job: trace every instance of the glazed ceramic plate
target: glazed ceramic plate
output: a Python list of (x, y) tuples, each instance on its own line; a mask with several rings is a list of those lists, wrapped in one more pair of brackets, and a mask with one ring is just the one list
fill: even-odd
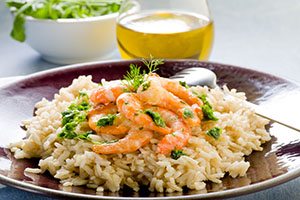
[[(79, 64), (34, 74), (4, 86), (0, 90), (1, 109), (0, 122), (0, 181), (4, 184), (23, 190), (58, 198), (114, 199), (200, 199), (209, 198), (213, 199), (231, 197), (250, 193), (265, 189), (288, 181), (300, 175), (300, 133), (272, 122), (267, 127), (272, 137), (271, 141), (263, 145), (264, 149), (262, 152), (254, 152), (246, 158), (251, 164), (246, 176), (233, 179), (228, 176), (223, 177), (221, 185), (207, 182), (207, 193), (186, 189), (182, 192), (170, 193), (155, 193), (148, 191), (146, 187), (142, 187), (138, 193), (127, 188), (115, 193), (109, 192), (97, 193), (93, 190), (85, 187), (64, 187), (55, 179), (48, 174), (37, 175), (23, 172), (26, 167), (36, 167), (38, 160), (32, 159), (16, 160), (9, 150), (5, 148), (7, 144), (22, 139), (25, 135), (25, 131), (19, 126), (22, 120), (32, 117), (35, 103), (39, 101), (44, 97), (51, 100), (54, 94), (58, 92), (59, 88), (70, 85), (73, 79), (81, 75), (93, 75), (93, 80), (99, 83), (102, 78), (108, 80), (121, 79), (129, 67), (129, 63), (142, 64), (138, 61), (131, 60), (127, 61), (121, 61)], [(271, 110), (275, 110), (288, 117), (295, 113), (300, 113), (299, 103), (294, 102), (300, 97), (300, 85), (291, 81), (263, 73), (243, 68), (213, 63), (187, 60), (168, 60), (160, 68), (158, 72), (161, 76), (168, 77), (185, 68), (192, 67), (202, 67), (211, 69), (216, 73), (218, 78), (217, 82), (219, 86), (226, 85), (230, 88), (235, 88), (239, 91), (245, 92), (248, 100), (254, 103), (269, 106)]]

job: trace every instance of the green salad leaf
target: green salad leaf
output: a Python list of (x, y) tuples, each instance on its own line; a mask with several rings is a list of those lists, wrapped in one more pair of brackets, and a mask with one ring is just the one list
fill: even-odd
[(7, 7), (10, 7), (15, 14), (15, 18), (13, 24), (13, 28), (10, 35), (16, 40), (21, 42), (25, 41), (25, 32), (24, 30), (25, 16), (30, 16), (34, 18), (43, 19), (50, 19), (55, 20), (61, 18), (84, 18), (104, 15), (112, 13), (115, 13), (119, 11), (122, 0), (116, 0), (112, 1), (104, 0), (6, 0)]

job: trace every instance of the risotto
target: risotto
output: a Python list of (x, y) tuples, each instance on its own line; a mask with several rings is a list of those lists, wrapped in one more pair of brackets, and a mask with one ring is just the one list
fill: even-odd
[[(123, 98), (123, 102), (119, 99), (114, 99), (113, 94), (102, 97), (97, 94), (100, 88), (111, 88), (115, 86), (127, 85), (123, 82), (115, 81), (107, 82), (103, 79), (101, 85), (93, 82), (91, 76), (79, 76), (69, 87), (61, 88), (52, 101), (43, 99), (36, 104), (36, 115), (30, 119), (23, 122), (27, 130), (25, 138), (18, 142), (10, 144), (9, 147), (17, 159), (39, 157), (39, 168), (27, 168), (26, 172), (37, 173), (48, 171), (65, 186), (75, 186), (84, 185), (100, 192), (104, 190), (117, 191), (127, 185), (135, 191), (139, 190), (140, 185), (148, 185), (150, 191), (165, 192), (182, 191), (183, 187), (196, 190), (204, 190), (206, 185), (205, 181), (220, 183), (223, 176), (227, 173), (233, 177), (244, 176), (250, 164), (244, 160), (244, 156), (250, 154), (253, 150), (258, 151), (262, 150), (261, 144), (271, 139), (269, 134), (265, 129), (268, 120), (259, 117), (245, 103), (245, 94), (226, 87), (210, 89), (206, 87), (195, 87), (189, 88), (181, 82), (181, 87), (192, 92), (202, 101), (202, 112), (194, 114), (197, 110), (196, 105), (190, 106), (191, 110), (186, 110), (191, 102), (183, 101), (181, 107), (173, 111), (167, 110), (168, 104), (163, 107), (157, 106), (156, 102), (147, 102), (142, 104), (144, 111), (137, 114), (130, 113), (130, 107), (133, 97), (142, 102), (146, 101), (138, 94), (139, 88), (135, 93), (131, 91), (127, 93), (124, 88), (119, 96)], [(153, 92), (154, 80), (160, 77), (154, 76), (154, 79), (149, 78), (150, 84), (145, 83), (142, 89)], [(100, 101), (106, 97), (111, 105), (110, 114), (102, 111), (108, 105)], [(211, 106), (213, 113), (205, 113), (205, 105)], [(114, 132), (110, 135), (111, 128), (120, 129), (120, 133)], [(200, 118), (199, 123), (188, 120), (193, 118)], [(155, 116), (164, 124), (156, 123)], [(181, 114), (179, 113), (182, 106), (186, 106)], [(142, 121), (150, 118), (153, 122)], [(166, 118), (176, 116), (171, 120)], [(74, 115), (74, 108), (78, 109)], [(206, 115), (211, 115), (208, 120)], [(79, 123), (72, 126), (73, 122)], [(203, 95), (201, 99), (199, 95)]]

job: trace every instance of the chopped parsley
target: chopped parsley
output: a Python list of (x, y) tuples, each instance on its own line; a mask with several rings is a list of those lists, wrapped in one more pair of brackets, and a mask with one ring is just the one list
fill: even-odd
[(208, 96), (204, 94), (201, 95), (196, 92), (192, 90), (192, 91), (197, 97), (201, 99), (204, 105), (201, 106), (204, 118), (204, 120), (211, 120), (215, 121), (220, 120), (216, 117), (215, 117), (213, 113), (214, 111), (211, 105), (207, 100), (206, 97)]
[(126, 105), (127, 105), (130, 103), (128, 102), (123, 103)]
[(75, 139), (73, 138), (77, 137), (77, 133), (75, 132), (75, 128), (76, 128), (78, 124), (74, 122), (70, 122), (66, 124), (63, 129), (61, 133), (58, 134), (58, 137), (65, 139)]
[(187, 105), (189, 105), (184, 101), (180, 101), (180, 103)]
[(77, 135), (77, 138), (84, 140), (90, 140), (90, 138), (88, 136), (91, 134), (93, 134), (93, 131), (87, 131), (86, 133)]
[(148, 83), (144, 83), (142, 86), (142, 92), (147, 90), (150, 86), (151, 82), (149, 81)]
[(87, 121), (87, 115), (86, 111), (90, 109), (91, 108), (87, 101), (84, 100), (83, 99), (79, 105), (77, 105), (73, 102), (68, 108), (68, 109), (62, 112), (62, 125), (63, 129), (62, 132), (57, 135), (59, 138), (66, 139), (72, 139), (77, 138), (81, 139), (85, 138), (86, 139), (88, 134), (90, 134), (93, 132), (86, 133), (82, 135), (78, 135), (75, 131), (76, 127), (81, 123)]
[(179, 84), (187, 89), (189, 88), (186, 82), (184, 81), (179, 81)]
[(113, 122), (117, 115), (115, 114), (109, 114), (105, 116), (100, 119), (96, 122), (96, 124), (98, 127), (111, 126), (113, 125)]
[[(126, 92), (136, 92), (139, 87), (145, 83), (148, 79), (150, 74), (158, 70), (157, 66), (164, 63), (163, 60), (159, 59), (153, 59), (153, 57), (151, 55), (149, 60), (147, 60), (143, 59), (142, 61), (146, 67), (147, 67), (149, 72), (147, 74), (145, 70), (141, 71), (141, 67), (137, 65), (132, 64), (131, 63), (129, 67), (130, 69), (124, 77), (125, 80), (121, 82), (126, 86), (126, 89), (123, 90)], [(148, 89), (147, 86), (146, 84), (145, 89)]]
[(218, 127), (212, 127), (214, 128), (210, 128), (210, 129), (206, 131), (206, 134), (212, 137), (217, 140), (219, 139), (221, 132), (222, 134), (222, 129)]
[(66, 124), (71, 122), (74, 121), (75, 116), (79, 114), (80, 112), (76, 110), (67, 110), (65, 111), (64, 111), (60, 114), (62, 114), (62, 126), (65, 126)]
[(143, 130), (145, 128), (143, 127), (139, 127), (139, 130)]
[(172, 150), (171, 153), (171, 157), (176, 160), (182, 156), (186, 156), (188, 155), (181, 150)]
[(90, 109), (91, 107), (86, 100), (82, 100), (82, 102), (78, 105), (77, 105), (74, 103), (71, 104), (68, 108), (69, 110), (74, 111), (86, 111)]
[(83, 92), (79, 92), (78, 98), (83, 97), (87, 98), (88, 99), (89, 99), (89, 95), (88, 97), (87, 93)]
[(158, 112), (154, 112), (149, 109), (147, 109), (143, 112), (146, 114), (150, 116), (156, 125), (161, 127), (164, 128), (166, 127), (166, 125), (163, 119)]
[(214, 116), (213, 111), (213, 109), (208, 105), (205, 105), (201, 106), (204, 118), (204, 120), (211, 120), (215, 121), (219, 120), (218, 118)]
[(192, 111), (188, 109), (184, 109), (183, 114), (185, 119), (192, 118), (194, 117), (194, 115)]

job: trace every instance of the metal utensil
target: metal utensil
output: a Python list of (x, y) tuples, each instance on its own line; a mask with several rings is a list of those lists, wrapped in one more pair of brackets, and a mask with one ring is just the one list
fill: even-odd
[[(204, 86), (208, 86), (209, 88), (213, 88), (217, 86), (216, 83), (216, 78), (217, 80), (216, 74), (212, 71), (208, 69), (204, 68), (193, 67), (182, 70), (169, 78), (174, 79), (178, 81), (184, 81), (190, 86), (198, 86), (196, 85)], [(257, 105), (249, 102), (246, 103), (250, 106), (250, 107), (254, 109), (256, 114), (262, 117), (273, 121), (287, 127), (297, 131), (300, 132), (300, 125), (294, 124), (293, 124), (281, 114), (275, 114), (270, 112), (270, 109), (267, 109), (262, 106)]]

